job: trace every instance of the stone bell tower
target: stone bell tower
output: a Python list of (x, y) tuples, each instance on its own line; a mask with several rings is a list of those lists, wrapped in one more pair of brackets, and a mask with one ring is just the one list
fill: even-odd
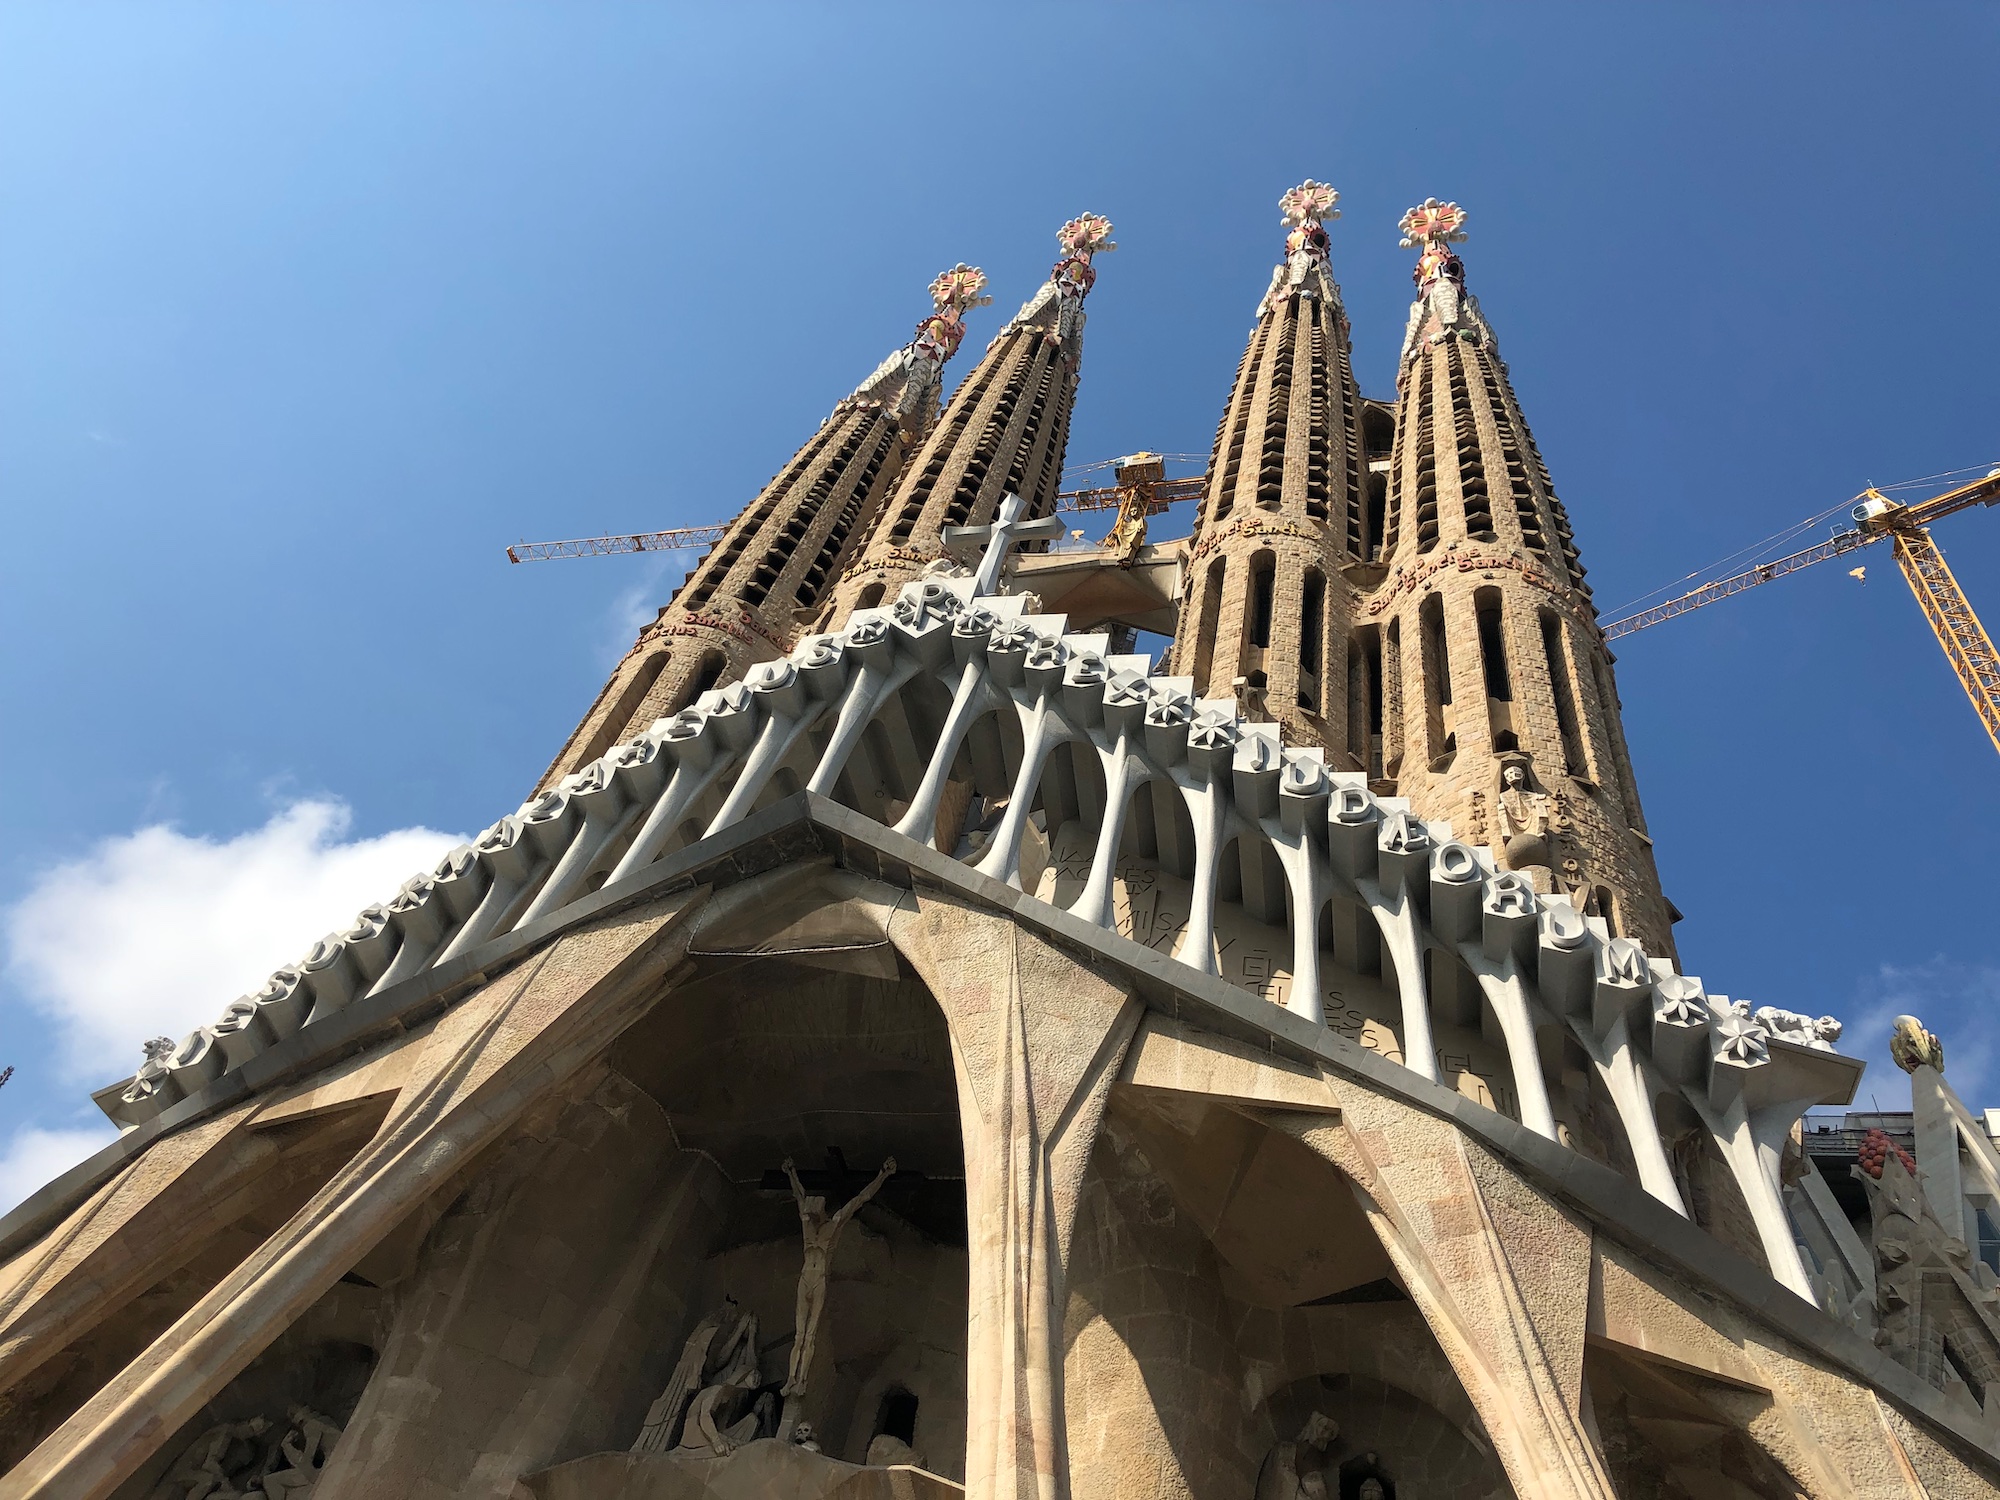
[(656, 719), (671, 714), (719, 683), (737, 679), (750, 664), (785, 654), (797, 641), (803, 621), (818, 610), (853, 540), (900, 475), (908, 457), (937, 423), (943, 369), (965, 337), (964, 312), (990, 303), (982, 270), (962, 264), (938, 275), (929, 288), (935, 311), (920, 323), (911, 341), (886, 359), (852, 394), (840, 401), (820, 428), (731, 525), (620, 664), (537, 787), (544, 790)]
[(1055, 507), (1078, 380), (1085, 317), (1082, 304), (1095, 282), (1092, 257), (1115, 249), (1110, 220), (1088, 212), (1063, 225), (1057, 236), (1063, 253), (1046, 281), (1002, 331), (958, 390), (918, 457), (909, 465), (821, 616), (822, 628), (841, 621), (855, 608), (874, 607), (943, 554), (943, 528), (993, 524), (1002, 500), (1009, 492), (1022, 496), (1029, 518), (1048, 517)]
[(1463, 240), (1464, 209), (1432, 199), (1403, 216), (1403, 245), (1420, 250), (1413, 304), (1398, 367), (1399, 396), (1382, 555), (1389, 571), (1359, 612), (1351, 713), (1382, 725), (1367, 745), (1370, 775), (1394, 786), (1421, 816), (1450, 819), (1462, 840), (1490, 845), (1501, 864), (1531, 873), (1538, 888), (1571, 891), (1578, 905), (1658, 954), (1672, 953), (1671, 908), (1662, 894), (1620, 720), (1612, 667), (1566, 515), (1511, 387), (1491, 326), (1464, 285), (1463, 263), (1450, 246)]
[(1329, 264), (1325, 221), (1338, 216), (1336, 190), (1309, 179), (1279, 200), (1288, 233), (1285, 259), (1274, 271), (1217, 431), (1208, 487), (1197, 520), (1173, 658), (1173, 672), (1192, 677), (1198, 697), (1236, 697), (1246, 716), (1283, 723), (1288, 739), (1339, 751), (1347, 746), (1347, 656), (1353, 589), (1342, 570), (1369, 557), (1358, 393), (1351, 367), (1348, 322)]

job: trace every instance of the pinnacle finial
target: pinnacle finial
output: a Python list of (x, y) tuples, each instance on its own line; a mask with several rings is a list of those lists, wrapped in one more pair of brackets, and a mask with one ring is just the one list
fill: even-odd
[(1331, 185), (1309, 179), (1281, 195), (1279, 202), (1282, 219), (1290, 227), (1286, 242), (1287, 258), (1294, 257), (1303, 251), (1319, 260), (1326, 260), (1331, 245), (1322, 224), (1341, 215), (1335, 206), (1340, 195)]
[(1065, 223), (1058, 232), (1058, 242), (1066, 258), (1081, 258), (1087, 262), (1093, 254), (1113, 251), (1118, 247), (1110, 238), (1113, 227), (1109, 219), (1101, 215), (1086, 212)]
[(1336, 205), (1341, 195), (1331, 185), (1308, 178), (1302, 183), (1284, 193), (1278, 201), (1283, 221), (1295, 231), (1341, 217)]
[(928, 287), (938, 313), (950, 311), (960, 313), (975, 307), (989, 305), (993, 298), (983, 294), (988, 282), (982, 269), (960, 262), (952, 268), (940, 273)]
[(1463, 229), (1468, 213), (1455, 202), (1442, 202), (1434, 198), (1427, 198), (1424, 203), (1405, 212), (1398, 226), (1404, 236), (1399, 243), (1404, 249), (1463, 242), (1468, 238)]
[(940, 367), (956, 352), (965, 335), (964, 312), (969, 309), (990, 304), (993, 298), (984, 294), (987, 278), (981, 269), (962, 262), (938, 275), (928, 287), (936, 312), (919, 324), (911, 347)]
[(1408, 210), (1398, 223), (1403, 236), (1399, 243), (1403, 248), (1420, 248), (1421, 254), (1412, 276), (1420, 290), (1431, 286), (1441, 277), (1456, 284), (1463, 283), (1463, 266), (1457, 255), (1448, 248), (1450, 244), (1464, 242), (1467, 237), (1463, 228), (1468, 214), (1457, 203), (1428, 198), (1423, 203)]

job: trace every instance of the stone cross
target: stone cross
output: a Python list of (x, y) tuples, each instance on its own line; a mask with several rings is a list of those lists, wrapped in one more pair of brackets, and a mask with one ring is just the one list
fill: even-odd
[(947, 550), (954, 551), (968, 543), (984, 543), (984, 551), (975, 575), (973, 597), (998, 594), (1001, 575), (1010, 552), (1020, 543), (1036, 540), (1051, 540), (1062, 535), (1066, 529), (1062, 519), (1054, 517), (1025, 521), (1026, 503), (1018, 494), (1008, 494), (1003, 499), (996, 522), (989, 526), (942, 528), (939, 538)]

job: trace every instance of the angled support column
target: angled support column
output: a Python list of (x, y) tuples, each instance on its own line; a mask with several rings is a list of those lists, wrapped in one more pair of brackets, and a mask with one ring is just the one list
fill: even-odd
[(919, 888), (916, 909), (895, 916), (891, 937), (937, 998), (951, 1031), (966, 1162), (970, 1266), (967, 1373), (968, 1441), (965, 1491), (971, 1500), (1066, 1500), (1070, 1494), (1062, 1396), (1062, 1332), (1069, 1251), (1079, 1189), (1108, 1095), (1145, 1012), (1141, 1001), (1009, 921)]
[(1335, 1085), (1342, 1113), (1339, 1124), (1288, 1111), (1258, 1112), (1339, 1167), (1355, 1184), (1363, 1208), (1403, 1281), (1450, 1360), (1478, 1413), (1519, 1500), (1618, 1500), (1582, 1415), (1582, 1367), (1592, 1251), (1590, 1231), (1506, 1172), (1505, 1167), (1463, 1139), (1449, 1124), (1391, 1099)]
[(685, 952), (688, 917), (705, 901), (705, 892), (682, 892), (570, 933), (452, 1010), (422, 1044), (425, 1051), (376, 1134), (300, 1211), (0, 1481), (0, 1500), (59, 1495), (68, 1500), (102, 1500), (458, 1168), (593, 1058), (648, 1007), (660, 978)]

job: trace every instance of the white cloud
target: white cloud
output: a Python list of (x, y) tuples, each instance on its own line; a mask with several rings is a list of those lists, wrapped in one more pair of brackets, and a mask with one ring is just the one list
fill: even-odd
[(29, 1195), (115, 1138), (118, 1132), (107, 1120), (100, 1128), (50, 1129), (23, 1127), (15, 1132), (0, 1155), (0, 1214), (9, 1211)]
[[(228, 1001), (260, 984), (272, 970), (300, 957), (319, 936), (347, 924), (362, 907), (390, 896), (408, 877), (429, 867), (462, 837), (420, 827), (349, 840), (350, 810), (336, 799), (306, 799), (282, 808), (260, 827), (223, 841), (189, 834), (163, 823), (104, 840), (83, 857), (48, 869), (0, 919), (10, 986), (50, 1027), (45, 1070), (73, 1082), (101, 1086), (137, 1066), (142, 1040), (157, 1035), (179, 1036), (217, 1016)], [(6, 1160), (27, 1148), (18, 1134)], [(73, 1132), (33, 1132), (52, 1142)]]

